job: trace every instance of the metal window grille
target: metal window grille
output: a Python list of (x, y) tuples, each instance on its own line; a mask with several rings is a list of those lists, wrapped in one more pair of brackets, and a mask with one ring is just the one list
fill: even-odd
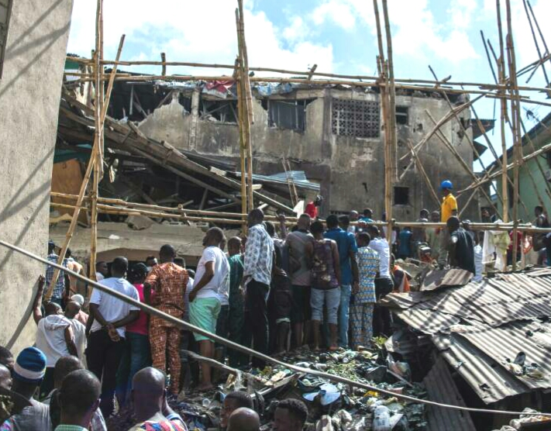
[(0, 78), (2, 77), (2, 73), (4, 60), (5, 50), (7, 40), (9, 17), (10, 19), (11, 6), (12, 0), (0, 0)]
[(332, 99), (332, 133), (336, 135), (357, 137), (362, 138), (379, 138), (380, 134), (380, 111), (379, 102), (375, 102), (359, 100), (354, 100)]

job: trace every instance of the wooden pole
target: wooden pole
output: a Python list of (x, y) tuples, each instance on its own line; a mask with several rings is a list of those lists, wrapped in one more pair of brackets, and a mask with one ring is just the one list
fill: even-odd
[(388, 122), (389, 126), (388, 130), (390, 139), (390, 150), (389, 152), (391, 168), (391, 178), (392, 182), (398, 182), (397, 159), (397, 140), (396, 117), (396, 95), (393, 59), (392, 34), (391, 31), (387, 0), (382, 0), (382, 6), (385, 25), (385, 29), (387, 49), (387, 55), (388, 73), (387, 77), (388, 91), (388, 97), (389, 101), (388, 106)]
[[(240, 155), (241, 177), (240, 176), (241, 184), (241, 211), (244, 215), (248, 212), (247, 197), (247, 177), (246, 173), (247, 167), (247, 153), (245, 133), (243, 123), (244, 125), (244, 114), (246, 110), (243, 97), (242, 81), (240, 77), (242, 69), (241, 68), (241, 44), (238, 44), (239, 55), (236, 61), (236, 67), (234, 75), (237, 85), (238, 107), (238, 119), (240, 142)], [(246, 222), (244, 220), (242, 227), (244, 234), (247, 234), (248, 227)], [(238, 29), (240, 25), (238, 14), (238, 10), (236, 8), (236, 25)]]
[(514, 187), (513, 218), (514, 227), (513, 228), (513, 246), (512, 255), (513, 259), (512, 266), (514, 272), (517, 266), (517, 257), (518, 239), (517, 235), (518, 229), (518, 211), (519, 189), (519, 176), (520, 164), (522, 157), (522, 142), (520, 130), (521, 113), (520, 110), (520, 103), (518, 99), (519, 94), (516, 70), (516, 59), (514, 46), (511, 9), (510, 4), (510, 0), (506, 0), (507, 26), (507, 47), (509, 71), (509, 78), (511, 85), (510, 93), (514, 97), (511, 101), (512, 120), (514, 144), (514, 158), (515, 162), (514, 173)]
[(437, 207), (439, 207), (441, 203), (439, 198), (430, 180), (418, 155), (415, 151), (410, 141), (406, 139), (406, 142), (410, 150), (412, 156), (415, 160), (415, 162), (420, 173), (425, 181), (426, 185), (432, 196), (434, 200)]
[[(77, 200), (70, 224), (67, 232), (65, 240), (59, 255), (58, 264), (61, 266), (65, 258), (66, 252), (69, 247), (71, 241), (78, 222), (78, 218), (80, 214), (88, 185), (99, 153), (99, 143), (95, 134), (94, 142), (87, 169), (82, 182)], [(104, 122), (107, 114), (107, 110), (114, 84), (118, 63), (115, 63), (110, 75), (110, 81), (106, 97), (107, 103), (103, 107), (101, 114), (101, 122)], [(44, 296), (45, 300), (49, 300), (53, 292), (53, 288), (55, 285), (59, 276), (59, 271), (56, 269), (53, 274), (50, 287)], [(124, 34), (121, 39), (117, 53), (117, 60), (121, 56), (125, 38)], [(96, 94), (96, 103), (97, 105), (98, 94)], [(94, 267), (94, 272), (93, 276), (95, 276), (95, 264)]]
[[(530, 29), (532, 36), (538, 55), (541, 65), (542, 70), (547, 87), (549, 87), (549, 80), (545, 66), (543, 62), (543, 58), (537, 38), (535, 32), (530, 12), (529, 12), (526, 0), (523, 0), (523, 4), (526, 15), (529, 23)], [(536, 67), (526, 82), (528, 83), (532, 77), (535, 73), (538, 67)]]
[(240, 46), (240, 58), (241, 72), (240, 76), (242, 81), (241, 86), (241, 90), (244, 94), (245, 98), (246, 112), (244, 125), (247, 154), (247, 199), (248, 211), (251, 211), (254, 207), (253, 182), (252, 176), (253, 174), (253, 163), (252, 140), (251, 127), (254, 120), (252, 100), (252, 94), (250, 82), (247, 46), (246, 42), (243, 0), (238, 0), (238, 13), (239, 17), (238, 38), (238, 43)]
[[(500, 0), (496, 0), (498, 32), (500, 51), (500, 59), (498, 67), (498, 72), (500, 80), (500, 84), (506, 84), (506, 74), (504, 62), (505, 55), (504, 50)], [(506, 139), (505, 124), (507, 116), (507, 104), (506, 100), (502, 98), (500, 101), (501, 105), (500, 120), (500, 128), (502, 148), (502, 166), (507, 167), (508, 165), (508, 157)], [(509, 197), (508, 182), (509, 178), (507, 169), (502, 169), (502, 185), (503, 207), (503, 222), (509, 222)], [(499, 90), (501, 95), (505, 95), (505, 90)]]

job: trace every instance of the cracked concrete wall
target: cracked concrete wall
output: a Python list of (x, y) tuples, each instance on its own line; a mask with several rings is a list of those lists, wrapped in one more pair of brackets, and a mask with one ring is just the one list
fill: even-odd
[[(50, 189), (61, 89), (72, 8), (72, 0), (16, 0), (13, 4), (7, 39), (3, 74), (0, 80), (0, 140), (4, 154), (0, 159), (0, 179), (2, 186), (0, 197), (0, 238), (42, 256), (47, 256)], [(0, 345), (9, 347), (14, 353), (33, 344), (35, 339), (35, 325), (31, 318), (31, 303), (35, 293), (37, 276), (44, 273), (44, 265), (0, 247), (0, 277), (3, 281), (0, 290)]]
[[(336, 98), (373, 101), (379, 101), (379, 94), (353, 90), (327, 89), (310, 90), (299, 90), (296, 94), (297, 99), (316, 99), (306, 106), (306, 130), (302, 133), (268, 126), (268, 112), (263, 108), (260, 100), (253, 100), (254, 122), (252, 133), (255, 173), (271, 174), (283, 171), (281, 162), (284, 154), (291, 162), (292, 169), (304, 170), (310, 180), (320, 183), (322, 193), (326, 199), (322, 208), (322, 215), (331, 212), (346, 212), (352, 209), (362, 210), (370, 206), (380, 218), (384, 210), (384, 131), (375, 139), (361, 138), (333, 135), (331, 128), (331, 101)], [(140, 129), (151, 138), (168, 141), (177, 148), (193, 150), (205, 155), (225, 156), (238, 162), (239, 156), (239, 132), (236, 124), (222, 123), (198, 118), (197, 111), (184, 116), (182, 107), (175, 99), (171, 104), (158, 109), (140, 125)], [(397, 96), (397, 106), (408, 108), (408, 125), (398, 125), (398, 159), (410, 152), (406, 140), (415, 146), (434, 127), (425, 110), (430, 112), (437, 122), (449, 112), (447, 102), (443, 99), (421, 95), (411, 96)], [(437, 193), (440, 182), (445, 179), (450, 179), (458, 189), (470, 184), (472, 179), (438, 138), (433, 136), (420, 151), (420, 157)], [(439, 208), (439, 203), (434, 201), (424, 180), (414, 164), (395, 187), (409, 187), (409, 205), (394, 205), (394, 217), (399, 220), (415, 220), (423, 207), (431, 210)], [(460, 136), (460, 127), (455, 119), (442, 126), (442, 131), (469, 166), (473, 166), (473, 154), (466, 138)], [(471, 218), (475, 216), (477, 204), (475, 199), (466, 213)], [(399, 176), (409, 162), (409, 158), (398, 163)], [(470, 115), (468, 110), (459, 115), (469, 124)], [(194, 136), (193, 142), (189, 138), (190, 134)]]

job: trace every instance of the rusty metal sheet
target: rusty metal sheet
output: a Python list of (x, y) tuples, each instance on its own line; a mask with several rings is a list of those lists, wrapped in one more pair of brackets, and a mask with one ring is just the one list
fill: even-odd
[(473, 274), (468, 271), (460, 269), (452, 269), (448, 270), (435, 270), (428, 272), (424, 279), (421, 287), (421, 291), (432, 291), (446, 287), (461, 286), (465, 285), (471, 281)]

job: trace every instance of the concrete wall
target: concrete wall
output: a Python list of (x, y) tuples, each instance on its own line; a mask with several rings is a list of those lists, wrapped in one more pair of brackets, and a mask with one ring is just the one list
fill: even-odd
[[(72, 0), (14, 0), (9, 26), (3, 75), (0, 79), (0, 140), (3, 149), (0, 159), (0, 182), (2, 189), (0, 196), (0, 238), (44, 257), (47, 253), (49, 198), (62, 80), (72, 7)], [(15, 352), (34, 343), (35, 323), (29, 320), (38, 274), (44, 273), (43, 265), (0, 248), (0, 345), (7, 346)]]
[[(352, 209), (362, 210), (366, 207), (372, 207), (379, 218), (384, 210), (384, 137), (382, 131), (378, 138), (374, 139), (338, 136), (331, 133), (331, 103), (336, 98), (379, 101), (379, 94), (361, 91), (319, 88), (312, 90), (302, 90), (278, 98), (316, 99), (306, 107), (306, 130), (302, 133), (268, 126), (268, 112), (263, 108), (260, 100), (253, 100), (254, 120), (252, 131), (255, 173), (271, 174), (283, 171), (281, 162), (283, 154), (291, 161), (292, 169), (305, 171), (309, 179), (321, 183), (321, 191), (326, 199), (322, 209), (324, 216), (330, 212), (346, 212)], [(223, 155), (237, 160), (239, 156), (239, 138), (237, 125), (200, 119), (195, 110), (187, 114), (175, 98), (171, 104), (159, 108), (141, 123), (140, 128), (145, 134), (155, 139), (169, 142), (176, 147), (196, 151), (202, 154)], [(434, 126), (427, 114), (427, 109), (437, 122), (450, 111), (445, 99), (417, 96), (397, 96), (397, 106), (408, 106), (409, 124), (398, 126), (399, 158), (409, 152), (406, 140), (415, 146)], [(436, 191), (443, 179), (451, 179), (458, 189), (471, 183), (472, 179), (437, 137), (432, 137), (422, 149), (421, 158)], [(394, 206), (394, 217), (399, 220), (416, 220), (420, 208), (439, 209), (439, 203), (433, 200), (421, 176), (414, 166), (396, 186), (409, 188), (410, 204)], [(460, 126), (454, 119), (441, 129), (468, 165), (472, 166), (473, 154), (466, 138), (459, 135)], [(476, 209), (476, 199), (467, 215), (474, 216)], [(468, 110), (459, 115), (469, 122), (470, 115)], [(409, 157), (405, 162), (400, 162), (399, 174), (409, 161)]]

